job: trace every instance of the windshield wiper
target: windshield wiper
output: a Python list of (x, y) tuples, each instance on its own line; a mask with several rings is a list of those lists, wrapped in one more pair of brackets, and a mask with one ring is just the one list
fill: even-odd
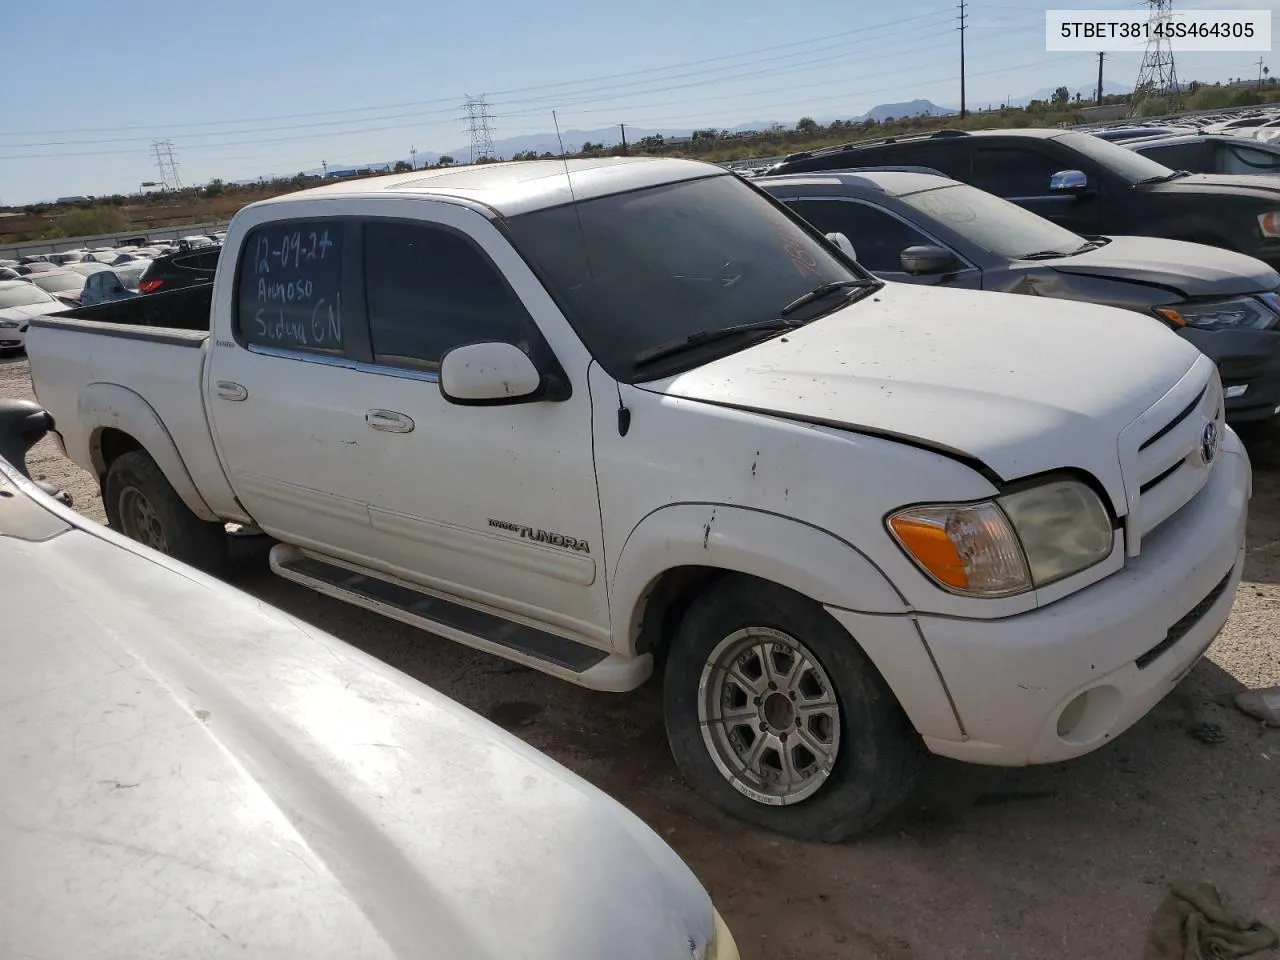
[(1101, 247), (1103, 243), (1099, 241), (1085, 241), (1082, 245), (1070, 251), (1048, 250), (1031, 253), (1017, 257), (1018, 260), (1043, 260), (1064, 258), (1081, 254)]
[(877, 285), (880, 281), (864, 279), (834, 281), (822, 284), (796, 298), (781, 309), (780, 316), (785, 317), (802, 307), (808, 304), (843, 291)]
[(678, 354), (702, 345), (748, 333), (782, 331), (803, 326), (806, 321), (794, 320), (779, 317), (772, 319), (716, 329), (697, 331), (686, 336), (662, 343), (639, 352), (633, 358), (634, 366), (639, 367)]
[(1169, 181), (1190, 175), (1190, 172), (1185, 170), (1172, 171), (1166, 175), (1148, 178), (1138, 181), (1137, 185), (1155, 184)]

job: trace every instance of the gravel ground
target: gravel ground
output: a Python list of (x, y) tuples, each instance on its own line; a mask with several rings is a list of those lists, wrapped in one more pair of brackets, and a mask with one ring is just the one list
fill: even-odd
[[(1147, 920), (1170, 883), (1181, 878), (1214, 882), (1237, 907), (1280, 927), (1280, 730), (1268, 730), (1234, 710), (1230, 697), (1243, 688), (1280, 684), (1280, 444), (1254, 439), (1255, 488), (1245, 578), (1228, 624), (1201, 664), (1154, 712), (1115, 743), (1070, 764), (1015, 770), (973, 767), (942, 760), (932, 762), (917, 800), (904, 818), (875, 836), (838, 847), (796, 843), (741, 825), (695, 796), (679, 782), (668, 757), (655, 685), (626, 697), (588, 692), (307, 591), (270, 575), (261, 549), (249, 549), (235, 572), (236, 585), (380, 657), (515, 732), (626, 804), (668, 840), (702, 878), (738, 938), (744, 960), (831, 960), (1091, 957), (1138, 958)], [(102, 522), (103, 511), (92, 481), (45, 440), (29, 458), (33, 474), (68, 489), (83, 514)], [(0, 397), (31, 397), (26, 361), (0, 359)]]

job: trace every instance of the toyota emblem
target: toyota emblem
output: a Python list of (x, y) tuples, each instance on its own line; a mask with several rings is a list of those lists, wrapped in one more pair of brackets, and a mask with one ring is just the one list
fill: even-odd
[(1218, 428), (1215, 422), (1211, 420), (1205, 423), (1202, 434), (1200, 448), (1201, 457), (1206, 465), (1210, 464), (1216, 456), (1219, 440)]

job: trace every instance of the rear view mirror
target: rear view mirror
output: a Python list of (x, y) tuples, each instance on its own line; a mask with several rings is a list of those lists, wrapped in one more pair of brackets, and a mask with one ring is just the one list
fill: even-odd
[(1088, 187), (1088, 178), (1081, 170), (1063, 170), (1055, 173), (1051, 176), (1048, 189), (1052, 192), (1077, 193), (1084, 190)]
[(483, 342), (454, 348), (445, 354), (440, 363), (440, 391), (448, 402), (463, 405), (491, 405), (538, 400), (544, 391), (544, 378), (528, 355), (514, 344), (500, 342)]
[(845, 235), (840, 232), (832, 232), (825, 234), (826, 239), (843, 252), (851, 259), (856, 261), (856, 253), (854, 247)]
[(904, 272), (913, 275), (926, 275), (950, 272), (958, 266), (958, 260), (950, 250), (935, 245), (915, 245), (907, 248), (900, 253), (900, 260)]

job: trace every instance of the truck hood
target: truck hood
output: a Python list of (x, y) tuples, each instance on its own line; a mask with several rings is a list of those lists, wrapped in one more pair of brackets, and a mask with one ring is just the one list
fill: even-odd
[(795, 331), (645, 387), (665, 394), (904, 440), (977, 461), (1006, 481), (1057, 468), (1080, 468), (1092, 473), (1106, 488), (1118, 513), (1126, 511), (1118, 448), (1119, 433), (1188, 374), (1201, 353), (1156, 320), (1117, 308), (1014, 294), (962, 291), (888, 283), (881, 291)]
[(1166, 239), (1132, 236), (1116, 236), (1103, 246), (1085, 253), (1047, 262), (1058, 273), (1104, 278), (1166, 288), (1188, 298), (1239, 295), (1274, 290), (1280, 286), (1280, 274), (1261, 260), (1236, 252), (1194, 243)]
[(1194, 193), (1199, 194), (1214, 193), (1238, 196), (1251, 196), (1263, 201), (1280, 202), (1280, 179), (1264, 175), (1209, 174), (1193, 174), (1161, 183), (1138, 185), (1138, 189), (1159, 193)]
[(304, 957), (336, 960), (434, 957), (461, 960), (696, 960), (713, 932), (714, 911), (704, 890), (676, 854), (624, 807), (509, 734), (397, 670), (228, 586), (87, 522), (49, 500), (0, 460), (0, 581), (4, 586), (4, 628), (0, 633), (0, 864), (0, 926), (5, 956), (58, 957)]

